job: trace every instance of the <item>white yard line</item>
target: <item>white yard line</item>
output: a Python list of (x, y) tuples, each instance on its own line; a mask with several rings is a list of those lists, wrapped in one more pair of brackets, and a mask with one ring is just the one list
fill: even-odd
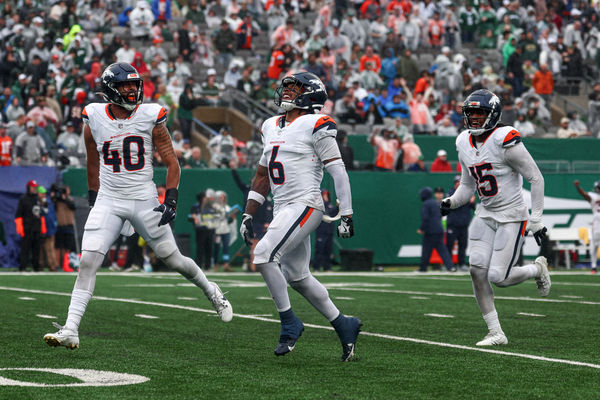
[[(571, 360), (552, 358), (521, 353), (508, 352), (504, 351), (459, 345), (449, 343), (430, 341), (421, 339), (382, 334), (362, 331), (360, 335), (375, 337), (385, 339), (431, 345), (435, 346), (487, 353), (535, 360), (577, 366), (600, 369), (600, 364), (595, 364)], [(109, 301), (147, 305), (192, 311), (215, 314), (214, 310), (203, 309), (194, 307), (129, 299), (119, 298), (113, 298), (101, 296), (94, 296), (95, 300)], [(28, 289), (0, 286), (0, 290), (29, 293), (64, 296), (69, 297), (72, 293)], [(252, 315), (234, 314), (236, 318), (248, 319), (279, 324), (281, 322), (277, 319), (269, 318)], [(305, 323), (304, 326), (318, 329), (333, 330), (333, 327)]]
[[(402, 290), (380, 289), (358, 288), (327, 287), (331, 290), (354, 291), (384, 293), (406, 294), (424, 296), (440, 296), (451, 297), (470, 298), (474, 298), (474, 294), (462, 294), (454, 293), (432, 292), (408, 291)], [(590, 305), (600, 305), (600, 302), (557, 299), (542, 298), (522, 297), (499, 296), (495, 296), (494, 299), (507, 300), (532, 301), (537, 302), (564, 303), (583, 304)]]

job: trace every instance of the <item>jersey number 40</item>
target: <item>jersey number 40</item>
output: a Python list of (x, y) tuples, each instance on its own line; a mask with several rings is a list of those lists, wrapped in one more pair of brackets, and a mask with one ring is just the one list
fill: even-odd
[[(127, 171), (134, 171), (141, 170), (145, 164), (144, 152), (145, 154), (143, 138), (139, 136), (128, 136), (123, 141), (122, 151), (111, 149), (110, 148), (111, 141), (105, 141), (102, 148), (104, 163), (106, 165), (111, 165), (115, 173), (121, 172), (121, 162)], [(133, 163), (132, 160), (132, 151), (131, 147), (134, 143), (137, 148), (137, 162)]]

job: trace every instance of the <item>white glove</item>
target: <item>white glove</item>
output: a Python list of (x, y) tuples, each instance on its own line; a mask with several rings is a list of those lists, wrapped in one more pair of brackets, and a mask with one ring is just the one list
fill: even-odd
[(253, 219), (251, 215), (244, 213), (242, 216), (242, 220), (240, 228), (240, 233), (245, 242), (249, 246), (253, 245), (250, 239), (254, 238), (253, 225)]

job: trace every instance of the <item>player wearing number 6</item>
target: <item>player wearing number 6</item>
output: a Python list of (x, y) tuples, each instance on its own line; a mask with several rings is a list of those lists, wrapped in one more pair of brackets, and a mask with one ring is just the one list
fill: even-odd
[[(538, 257), (533, 264), (515, 267), (526, 232), (531, 232), (539, 246), (546, 235), (546, 229), (542, 223), (544, 192), (544, 180), (535, 162), (521, 141), (520, 133), (513, 127), (500, 125), (501, 103), (499, 98), (488, 90), (480, 89), (467, 96), (462, 108), (464, 123), (467, 129), (457, 137), (456, 144), (462, 171), (460, 185), (452, 196), (441, 200), (441, 210), (443, 215), (467, 203), (476, 190), (483, 206), (478, 208), (469, 228), (470, 272), (476, 299), (489, 331), (488, 335), (476, 345), (483, 346), (508, 344), (508, 340), (502, 330), (494, 304), (494, 296), (490, 281), (500, 288), (515, 285), (535, 277), (540, 296), (549, 295), (551, 283), (545, 257)], [(523, 198), (522, 189), (523, 177), (531, 184), (531, 217)]]
[(274, 353), (280, 357), (292, 351), (305, 326), (292, 310), (287, 290), (287, 283), (306, 298), (332, 325), (339, 336), (342, 346), (342, 361), (348, 361), (353, 358), (356, 341), (362, 324), (357, 318), (344, 316), (332, 302), (325, 287), (313, 277), (309, 270), (310, 254), (310, 235), (320, 224), (324, 211), (320, 187), (324, 167), (334, 179), (335, 191), (340, 203), (341, 222), (338, 228), (338, 236), (349, 239), (354, 233), (350, 183), (335, 138), (337, 131), (336, 122), (329, 116), (318, 114), (327, 99), (325, 86), (315, 74), (303, 72), (284, 77), (275, 94), (275, 104), (286, 112), (268, 119), (263, 123), (261, 131), (264, 148), (249, 194), (240, 232), (248, 244), (253, 236), (252, 227), (252, 216), (263, 202), (270, 189), (273, 195), (274, 217), (265, 235), (258, 243), (254, 251), (254, 262), (262, 275), (273, 298), (281, 319), (281, 333)]
[[(86, 106), (83, 112), (85, 142), (87, 154), (87, 177), (91, 210), (86, 223), (82, 244), (82, 255), (77, 279), (73, 290), (66, 323), (58, 332), (45, 335), (44, 339), (49, 346), (79, 347), (78, 327), (94, 289), (96, 274), (109, 248), (121, 232), (125, 221), (129, 222), (167, 265), (180, 273), (202, 290), (224, 322), (232, 320), (232, 308), (216, 284), (208, 281), (199, 267), (189, 258), (182, 255), (177, 247), (169, 223), (175, 219), (180, 171), (166, 124), (167, 113), (159, 104), (143, 104), (143, 83), (135, 68), (125, 62), (109, 65), (101, 76), (102, 93), (108, 103), (93, 103)], [(167, 166), (166, 193), (163, 205), (158, 202), (156, 186), (153, 182), (152, 153), (154, 146)]]

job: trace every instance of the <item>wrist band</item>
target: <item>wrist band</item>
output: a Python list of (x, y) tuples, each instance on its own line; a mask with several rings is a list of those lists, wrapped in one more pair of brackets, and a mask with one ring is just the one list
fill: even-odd
[(253, 200), (260, 204), (261, 205), (264, 203), (265, 199), (265, 197), (259, 193), (251, 190), (248, 194), (248, 200)]

